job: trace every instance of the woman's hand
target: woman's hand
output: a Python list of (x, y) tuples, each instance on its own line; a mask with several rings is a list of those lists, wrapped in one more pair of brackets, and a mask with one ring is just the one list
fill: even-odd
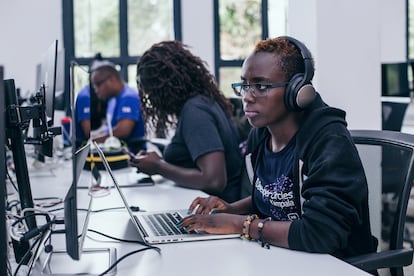
[(184, 229), (188, 232), (196, 230), (202, 230), (208, 233), (213, 234), (241, 234), (244, 220), (244, 216), (239, 215), (227, 214), (222, 213), (222, 214), (203, 215), (199, 214), (191, 215), (184, 218), (179, 224), (180, 228)]
[(155, 152), (151, 152), (141, 151), (137, 153), (134, 158), (130, 159), (129, 164), (134, 167), (138, 168), (139, 171), (149, 175), (159, 174), (159, 170), (160, 164), (162, 161), (161, 157)]
[(201, 197), (197, 197), (191, 204), (189, 208), (190, 213), (201, 214), (209, 214), (219, 212), (233, 213), (231, 211), (231, 205), (223, 200), (215, 196), (210, 196), (206, 198)]

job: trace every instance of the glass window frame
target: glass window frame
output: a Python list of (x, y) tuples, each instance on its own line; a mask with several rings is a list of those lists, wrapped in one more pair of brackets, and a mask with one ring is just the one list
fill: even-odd
[[(65, 50), (65, 73), (64, 77), (65, 87), (65, 100), (66, 112), (69, 116), (71, 112), (70, 109), (70, 70), (71, 64), (75, 63), (75, 64), (88, 66), (93, 61), (94, 57), (82, 58), (75, 56), (74, 31), (74, 0), (62, 0), (63, 42), (63, 46)], [(120, 71), (121, 75), (126, 82), (128, 82), (128, 66), (134, 64), (139, 60), (140, 56), (130, 56), (128, 53), (128, 25), (127, 20), (128, 13), (127, 0), (119, 0), (119, 13), (120, 21), (119, 19), (120, 41), (120, 56), (107, 59), (114, 63), (120, 65), (121, 69)], [(181, 0), (173, 0), (173, 12), (174, 40), (182, 40), (182, 31), (181, 8)]]
[[(244, 59), (236, 59), (226, 60), (222, 59), (220, 51), (220, 28), (219, 5), (219, 0), (214, 0), (213, 12), (214, 16), (214, 56), (215, 64), (214, 73), (217, 81), (220, 85), (220, 69), (228, 67), (241, 67)], [(264, 39), (268, 38), (269, 34), (268, 21), (268, 0), (261, 0), (261, 17), (262, 33), (261, 38)]]

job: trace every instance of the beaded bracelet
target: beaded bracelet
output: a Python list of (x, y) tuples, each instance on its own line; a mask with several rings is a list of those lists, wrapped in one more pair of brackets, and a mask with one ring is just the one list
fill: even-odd
[(251, 222), (258, 218), (259, 217), (255, 214), (251, 215), (248, 215), (243, 223), (242, 233), (242, 237), (245, 239), (250, 240), (250, 226)]
[(263, 239), (263, 230), (264, 226), (267, 221), (271, 221), (271, 217), (267, 217), (269, 218), (264, 219), (259, 222), (257, 227), (258, 231), (258, 238), (259, 236), (258, 242), (262, 244), (261, 245), (262, 247), (266, 247), (268, 249), (270, 248), (269, 244)]

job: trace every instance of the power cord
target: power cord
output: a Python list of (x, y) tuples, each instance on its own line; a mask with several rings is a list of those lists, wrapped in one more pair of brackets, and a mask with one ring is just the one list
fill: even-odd
[[(42, 241), (44, 242), (50, 238), (51, 233), (46, 231), (41, 236), (37, 237), (31, 245), (29, 249), (22, 258), (20, 262), (18, 264), (13, 275), (14, 276), (26, 275), (30, 275), (30, 273), (37, 258), (41, 247)], [(23, 268), (24, 266), (24, 271), (19, 271)]]
[[(96, 210), (92, 210), (89, 212), (93, 213), (106, 212), (106, 211), (119, 210), (125, 209), (125, 207), (121, 206), (123, 207), (115, 207), (100, 209)], [(145, 210), (140, 208), (139, 206), (130, 206), (130, 208), (133, 212), (137, 212), (142, 211), (140, 212), (145, 212)], [(47, 210), (50, 212), (54, 212), (62, 210), (64, 210), (64, 208), (62, 207), (60, 208), (53, 209), (51, 210)], [(88, 211), (90, 210), (86, 209), (79, 208), (78, 211)]]
[(128, 257), (134, 254), (148, 250), (152, 250), (150, 249), (156, 250), (159, 254), (161, 251), (161, 249), (157, 247), (149, 246), (148, 247), (142, 248), (128, 253), (124, 255), (115, 262), (106, 270), (100, 274), (98, 275), (101, 276), (102, 276), (108, 273), (109, 272), (118, 264), (123, 260)]
[(143, 251), (150, 250), (150, 249), (155, 250), (160, 254), (161, 254), (161, 249), (158, 247), (153, 246), (145, 244), (146, 243), (136, 240), (127, 240), (114, 237), (92, 229), (88, 229), (88, 231), (95, 233), (114, 240), (122, 242), (131, 243), (137, 243), (145, 246), (145, 247), (128, 253), (124, 255), (115, 262), (106, 270), (100, 274), (98, 275), (101, 276), (106, 274), (110, 271), (119, 263), (124, 259), (132, 255)]
[(92, 232), (98, 234), (107, 238), (109, 238), (120, 242), (133, 243), (137, 243), (145, 246), (149, 246), (143, 242), (136, 240), (129, 240), (117, 238), (103, 233), (93, 229), (88, 229), (89, 232)]

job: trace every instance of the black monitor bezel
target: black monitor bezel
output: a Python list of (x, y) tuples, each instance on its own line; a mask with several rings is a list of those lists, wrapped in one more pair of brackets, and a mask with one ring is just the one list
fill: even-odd
[[(6, 217), (3, 215), (0, 221), (0, 275), (7, 275), (7, 263), (8, 255), (7, 248)], [(0, 162), (0, 175), (2, 175), (0, 185), (1, 187), (6, 187), (6, 181), (5, 177), (6, 173), (5, 158), (5, 147), (1, 146), (0, 149), (0, 156), (3, 156), (3, 162)], [(6, 122), (5, 119), (5, 106), (6, 108), (5, 100), (5, 96), (0, 96), (0, 128), (4, 130)], [(0, 213), (5, 214), (6, 209), (5, 208), (6, 204), (5, 195), (6, 190), (3, 188), (0, 191)], [(3, 83), (4, 75), (4, 70), (2, 66), (0, 66), (0, 95), (5, 95), (4, 94), (4, 81)], [(5, 143), (5, 131), (0, 131), (0, 145), (4, 145)]]
[(44, 98), (45, 110), (47, 117), (47, 122), (48, 126), (54, 126), (55, 97), (56, 91), (57, 66), (58, 54), (58, 40), (54, 40), (48, 48), (44, 55), (43, 59), (41, 63), (41, 86), (44, 86)]
[[(78, 205), (78, 195), (77, 197), (78, 188), (77, 188), (80, 175), (84, 167), (85, 162), (90, 150), (90, 144), (86, 144), (75, 152), (72, 159), (72, 174), (73, 180), (64, 200), (64, 220), (65, 228), (66, 250), (67, 254), (74, 260), (79, 260), (80, 258), (83, 246), (85, 231), (83, 231), (79, 236)], [(83, 224), (83, 229), (87, 226), (89, 213), (88, 213)]]
[[(38, 88), (43, 98), (42, 101), (44, 108), (45, 117), (40, 127), (33, 127), (33, 135), (37, 138), (44, 132), (44, 128), (48, 128), (54, 126), (55, 99), (56, 89), (56, 85), (58, 57), (58, 40), (54, 40), (47, 49), (40, 65), (40, 78), (37, 75), (37, 79), (40, 79), (40, 87)], [(45, 140), (40, 144), (35, 146), (36, 159), (41, 162), (45, 162), (45, 156), (52, 157), (53, 155), (53, 137), (48, 138), (50, 139)]]
[(409, 63), (405, 62), (396, 62), (394, 63), (385, 63), (381, 64), (381, 95), (385, 97), (389, 96), (390, 97), (410, 97), (409, 71)]

